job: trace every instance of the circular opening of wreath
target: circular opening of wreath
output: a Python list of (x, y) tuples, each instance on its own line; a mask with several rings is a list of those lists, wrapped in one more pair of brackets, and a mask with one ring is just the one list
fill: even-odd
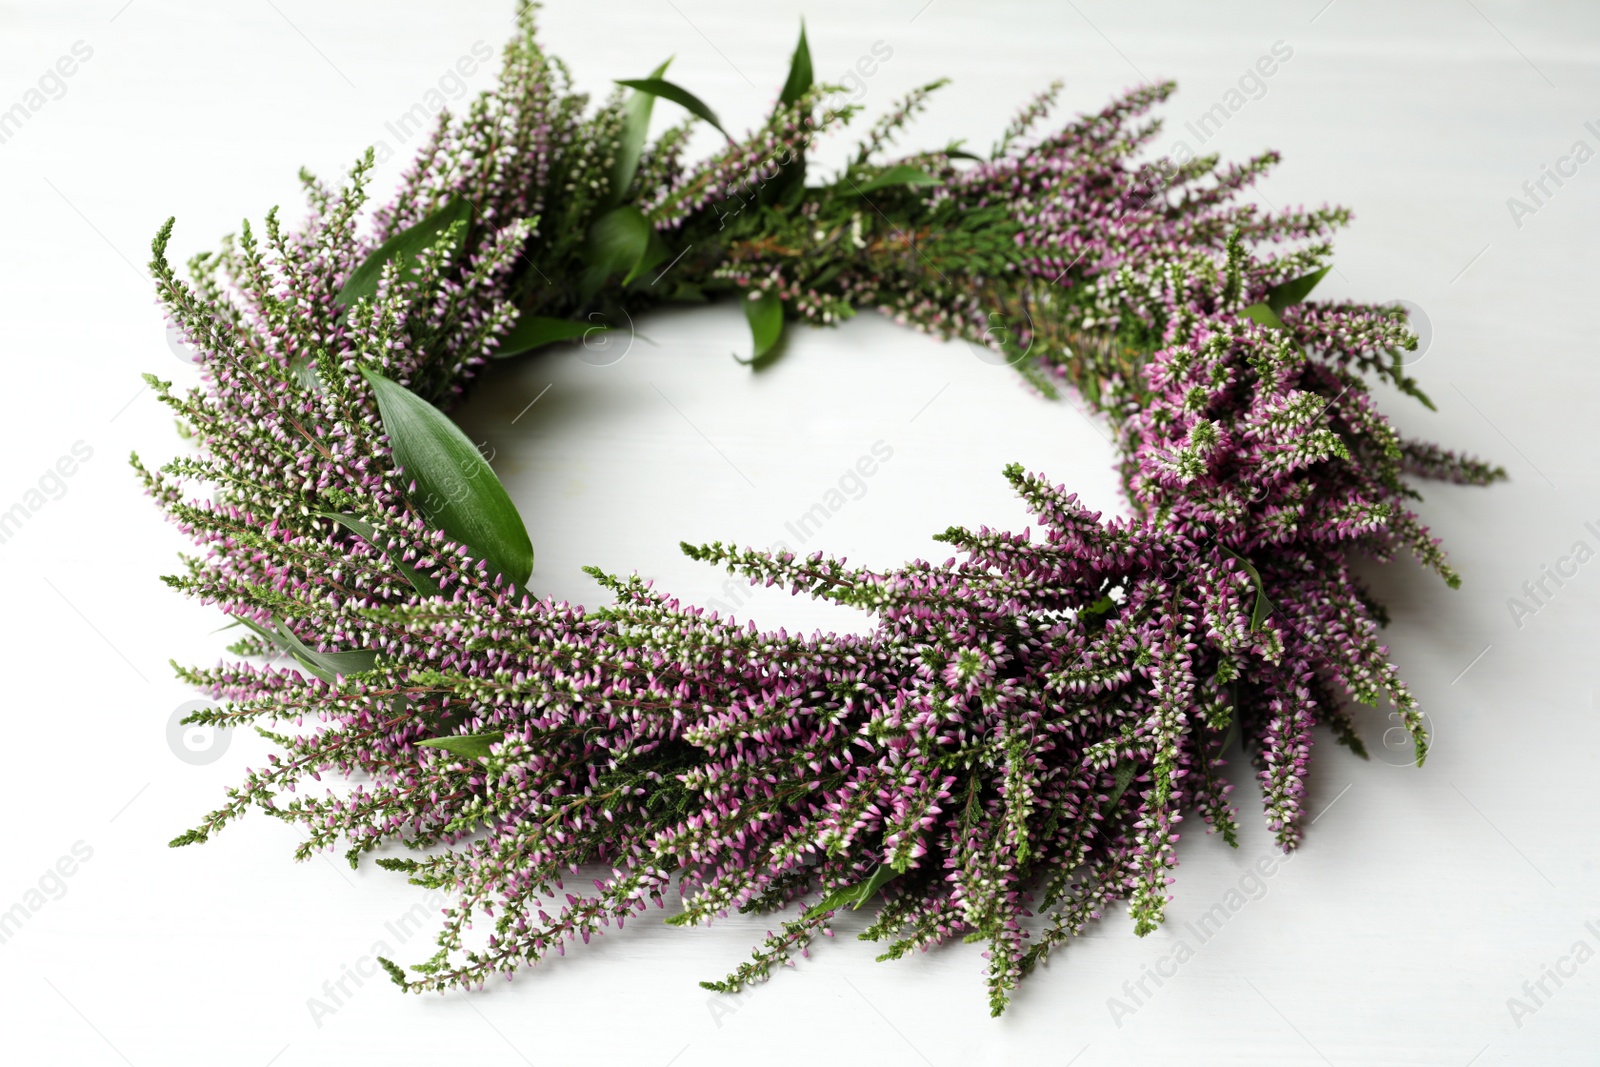
[(577, 340), (486, 368), (452, 417), (491, 464), (529, 528), (537, 552), (529, 586), (543, 596), (592, 606), (612, 601), (581, 568), (592, 565), (617, 574), (636, 570), (689, 603), (769, 629), (871, 632), (876, 619), (858, 609), (750, 584), (685, 556), (679, 544), (720, 541), (773, 551), (823, 552), (882, 568), (917, 555), (950, 555), (929, 538), (954, 523), (1026, 526), (1030, 516), (1000, 472), (1013, 461), (1071, 483), (1092, 510), (1125, 516), (1106, 420), (1074, 412), (1076, 398), (1048, 400), (1028, 389), (1011, 368), (976, 358), (977, 343), (939, 342), (871, 314), (826, 330), (793, 329), (781, 358), (757, 373), (737, 364), (729, 353), (749, 346), (748, 329), (736, 302), (725, 300), (702, 308), (649, 310), (602, 347)]
[[(212, 698), (172, 727), (261, 725), (280, 751), (174, 845), (201, 842), (254, 807), (302, 827), (301, 855), (337, 848), (448, 896), (435, 955), (383, 965), (409, 991), (479, 985), (671, 901), (670, 924), (697, 925), (733, 911), (783, 913), (776, 931), (714, 989), (735, 991), (801, 951), (844, 909), (873, 907), (862, 935), (891, 958), (955, 938), (985, 941), (989, 1004), (999, 1014), (1021, 977), (1118, 900), (1143, 934), (1162, 922), (1180, 824), (1191, 817), (1233, 844), (1237, 825), (1222, 762), (1236, 740), (1254, 766), (1268, 825), (1285, 849), (1299, 842), (1314, 726), (1365, 756), (1350, 704), (1380, 705), (1422, 762), (1425, 722), (1377, 636), (1385, 614), (1352, 572), (1353, 561), (1411, 555), (1453, 585), (1458, 579), (1412, 508), (1418, 476), (1487, 484), (1500, 469), (1396, 434), (1367, 389), (1381, 379), (1426, 404), (1404, 355), (1419, 349), (1402, 307), (1314, 300), (1343, 210), (1261, 212), (1238, 197), (1272, 160), (1149, 159), (1150, 113), (1173, 87), (1139, 87), (1096, 112), (1044, 130), (1054, 89), (1028, 104), (981, 157), (956, 143), (899, 155), (890, 148), (936, 84), (864, 129), (815, 81), (803, 33), (768, 119), (740, 137), (661, 67), (598, 103), (574, 92), (523, 13), (497, 88), (441, 124), (389, 203), (365, 209), (371, 154), (340, 184), (307, 179), (311, 220), (243, 229), (179, 278), (166, 259), (172, 222), (157, 235), (153, 270), (178, 341), (195, 355), (202, 384), (184, 396), (150, 379), (184, 426), (192, 451), (140, 475), (157, 503), (202, 549), (169, 584), (232, 617), (235, 661), (178, 672)], [(692, 599), (633, 575), (620, 549), (667, 532), (717, 581)], [(824, 347), (803, 331), (873, 312), (951, 341), (916, 371), (882, 351), (889, 322), (859, 323)], [(801, 595), (856, 621), (809, 632), (749, 623), (752, 587)], [(844, 560), (834, 549), (871, 527), (895, 539), (938, 528), (933, 558)], [(558, 524), (604, 594), (598, 601), (534, 564), (534, 545)], [(611, 477), (675, 419), (687, 479), (667, 455), (651, 485)], [(1115, 465), (1070, 488), (1034, 465), (1104, 448)], [(778, 449), (805, 450), (825, 477), (763, 493)], [(1013, 500), (968, 500), (973, 515), (948, 515), (941, 487), (984, 473)], [(693, 391), (710, 361), (747, 377), (748, 399)], [(857, 138), (846, 165), (825, 171), (809, 152), (819, 135)], [(685, 135), (702, 122), (727, 138), (708, 158), (685, 159)], [(544, 447), (562, 423), (584, 426), (577, 452)], [(1033, 390), (998, 422), (959, 414), (1004, 410), (994, 392)], [(942, 403), (958, 433), (916, 429)], [(729, 314), (745, 325), (730, 361), (726, 339)], [(656, 108), (684, 119), (649, 137)]]

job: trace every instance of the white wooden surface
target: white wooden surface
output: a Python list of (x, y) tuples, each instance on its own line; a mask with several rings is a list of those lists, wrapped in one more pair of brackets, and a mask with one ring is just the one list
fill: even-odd
[[(731, 1001), (696, 988), (738, 962), (768, 924), (738, 920), (691, 932), (647, 922), (478, 997), (401, 998), (381, 979), (352, 980), (381, 940), (405, 961), (424, 957), (423, 938), (394, 935), (420, 896), (395, 875), (290, 861), (291, 831), (255, 817), (198, 850), (164, 847), (265, 751), (247, 736), (203, 767), (174, 755), (166, 724), (189, 694), (165, 665), (217, 656), (216, 618), (157, 583), (183, 544), (140, 495), (123, 457), (167, 458), (179, 445), (137, 373), (192, 376), (168, 349), (142, 266), (151, 234), (173, 212), (184, 256), (277, 202), (298, 217), (297, 167), (333, 176), (431, 89), (480, 41), (497, 51), (509, 28), (509, 2), (36, 2), (0, 4), (0, 110), (22, 101), (30, 118), (0, 146), (6, 242), (0, 305), (9, 365), (0, 504), (43, 503), (0, 547), (8, 575), (5, 833), (0, 910), (23, 906), (0, 946), (6, 1060), (90, 1064), (642, 1063), (1127, 1064), (1588, 1064), (1600, 1059), (1600, 892), (1594, 644), (1600, 563), (1585, 562), (1529, 617), (1514, 620), (1507, 601), (1581, 542), (1600, 549), (1592, 321), (1600, 163), (1588, 162), (1535, 205), (1520, 188), (1583, 142), (1600, 149), (1600, 21), (1593, 6), (1456, 0), (1401, 5), (1323, 0), (1228, 5), (815, 0), (804, 7), (819, 77), (837, 77), (880, 42), (893, 52), (859, 90), (869, 113), (941, 74), (955, 79), (912, 138), (922, 144), (961, 134), (985, 148), (1022, 99), (1058, 76), (1075, 111), (1149, 76), (1181, 80), (1160, 145), (1166, 151), (1278, 41), (1293, 53), (1204, 146), (1234, 157), (1276, 146), (1286, 162), (1260, 192), (1274, 204), (1341, 202), (1356, 208), (1325, 293), (1416, 302), (1435, 331), (1416, 373), (1441, 410), (1389, 403), (1402, 428), (1504, 461), (1514, 480), (1490, 491), (1429, 487), (1424, 510), (1467, 578), (1454, 594), (1403, 561), (1374, 575), (1395, 616), (1392, 651), (1435, 722), (1436, 753), (1421, 772), (1322, 746), (1311, 779), (1318, 819), (1301, 854), (1264, 877), (1250, 872), (1270, 851), (1248, 774), (1234, 773), (1247, 832), (1237, 853), (1199, 834), (1185, 838), (1168, 928), (1142, 941), (1114, 914), (1027, 983), (1006, 1019), (986, 1017), (976, 945), (879, 966), (870, 948), (843, 935), (774, 983)], [(643, 572), (697, 600), (723, 596), (723, 578), (680, 557), (677, 541), (719, 537), (768, 545), (879, 440), (893, 455), (811, 543), (882, 565), (940, 550), (927, 536), (951, 523), (1023, 523), (998, 471), (1009, 460), (1047, 470), (1108, 510), (1119, 507), (1101, 431), (1067, 406), (1030, 398), (1006, 372), (868, 315), (840, 330), (799, 334), (781, 365), (755, 378), (728, 357), (745, 342), (740, 314), (724, 308), (651, 316), (622, 361), (600, 368), (565, 352), (495, 375), (463, 417), (490, 444), (535, 536), (541, 590), (592, 600), (582, 563)], [(767, 107), (784, 73), (801, 7), (711, 0), (555, 1), (544, 38), (594, 91), (676, 54), (673, 73), (741, 127)], [(764, 625), (859, 626), (862, 620), (779, 597), (748, 606)], [(38, 80), (80, 41), (93, 53), (60, 82)], [(76, 442), (92, 456), (27, 496)], [(1381, 754), (1385, 720), (1364, 722)], [(1511, 196), (1538, 210), (1512, 218)]]

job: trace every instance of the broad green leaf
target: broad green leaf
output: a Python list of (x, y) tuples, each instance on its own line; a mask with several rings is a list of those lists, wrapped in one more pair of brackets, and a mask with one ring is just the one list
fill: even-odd
[(701, 286), (692, 283), (682, 282), (676, 282), (673, 287), (666, 295), (665, 300), (688, 303), (706, 303), (710, 300)]
[(628, 285), (645, 272), (654, 268), (669, 257), (670, 252), (664, 241), (652, 226), (649, 231), (645, 253), (636, 261), (623, 280), (623, 286)]
[(831, 911), (836, 911), (848, 906), (855, 910), (870, 902), (884, 886), (902, 873), (889, 864), (880, 864), (865, 881), (836, 889), (827, 894), (820, 902), (807, 910), (802, 917), (814, 920)]
[(1114, 770), (1114, 786), (1112, 791), (1108, 796), (1107, 807), (1113, 806), (1133, 782), (1137, 774), (1137, 763), (1131, 759), (1125, 759), (1118, 764)]
[(471, 205), (465, 199), (455, 198), (422, 220), (386, 241), (355, 269), (336, 297), (336, 301), (347, 309), (360, 300), (372, 297), (375, 293), (383, 268), (389, 261), (399, 259), (410, 265), (422, 251), (432, 246), (453, 223), (470, 219)]
[(1117, 603), (1108, 595), (1101, 595), (1095, 602), (1080, 609), (1077, 613), (1076, 619), (1086, 625), (1101, 622), (1117, 610)]
[(590, 227), (584, 254), (590, 266), (583, 288), (593, 287), (594, 292), (608, 278), (619, 271), (632, 274), (649, 252), (653, 227), (634, 205), (620, 205), (596, 219)]
[(392, 551), (389, 545), (380, 543), (378, 533), (373, 526), (353, 516), (335, 512), (318, 512), (320, 516), (340, 523), (385, 553), (390, 560), (419, 594), (428, 597), (440, 595), (441, 590), (438, 584), (429, 576), (418, 571), (402, 559), (399, 552)]
[(1282, 330), (1287, 328), (1276, 311), (1266, 304), (1260, 303), (1243, 308), (1241, 315), (1269, 328)]
[(706, 121), (732, 142), (732, 138), (723, 127), (713, 111), (696, 96), (687, 90), (661, 77), (617, 80), (617, 84), (632, 88), (641, 92), (655, 95), (678, 104), (698, 117)]
[(1329, 266), (1317, 271), (1282, 283), (1270, 289), (1267, 294), (1266, 304), (1271, 310), (1280, 315), (1285, 308), (1303, 301), (1332, 268)]
[(582, 339), (592, 332), (608, 332), (614, 328), (589, 324), (579, 321), (523, 314), (503, 340), (492, 358), (508, 358), (557, 342)]
[(465, 758), (485, 758), (489, 756), (493, 744), (503, 739), (504, 733), (498, 731), (489, 733), (472, 735), (457, 735), (448, 737), (436, 738), (418, 742), (419, 747), (428, 747), (440, 749)]
[(902, 873), (888, 864), (880, 864), (866, 882), (862, 883), (852, 908), (857, 910), (872, 899), (884, 886)]
[(908, 164), (900, 164), (886, 170), (867, 182), (856, 187), (856, 191), (863, 194), (884, 188), (900, 185), (923, 186), (939, 184), (939, 180), (921, 169)]
[[(804, 189), (806, 173), (806, 160), (802, 148), (786, 163), (782, 164), (774, 178), (760, 187), (758, 194), (764, 204), (791, 204), (797, 201)], [(796, 104), (813, 85), (814, 73), (803, 18), (800, 34), (792, 59), (789, 72), (776, 108), (780, 109)]]
[(523, 521), (493, 470), (463, 432), (442, 412), (404, 387), (367, 368), (361, 370), (374, 391), (395, 463), (415, 485), (412, 499), (429, 522), (487, 562), (489, 570), (520, 586), (526, 582), (533, 567), (533, 550)]
[(315, 363), (307, 357), (296, 357), (290, 361), (289, 368), (292, 375), (301, 386), (309, 391), (318, 393), (322, 392), (322, 385), (316, 369)]
[(752, 359), (759, 359), (766, 355), (780, 339), (783, 328), (783, 308), (781, 299), (776, 292), (770, 290), (762, 293), (758, 299), (742, 301), (751, 330), (754, 344)]
[(1258, 571), (1247, 559), (1222, 545), (1224, 551), (1240, 563), (1255, 587), (1256, 599), (1253, 607), (1251, 625), (1252, 631), (1260, 630), (1272, 609), (1270, 601), (1264, 591), (1264, 583)]
[[(624, 117), (607, 195), (601, 206), (602, 210), (620, 204), (635, 176), (648, 132), (655, 94), (636, 90), (624, 104)], [(671, 57), (652, 72), (651, 79), (659, 79), (671, 62)]]
[(806, 919), (814, 919), (822, 916), (829, 912), (838, 910), (852, 903), (859, 896), (860, 884), (853, 884), (832, 891), (823, 898), (819, 903), (808, 909), (802, 916)]
[(805, 32), (804, 21), (802, 21), (800, 36), (792, 58), (789, 73), (779, 97), (780, 106), (791, 105), (798, 101), (813, 84), (813, 66)]
[(247, 628), (289, 652), (313, 675), (332, 684), (338, 675), (354, 675), (374, 668), (378, 653), (372, 650), (361, 650), (338, 653), (324, 653), (315, 651), (303, 642), (274, 616), (272, 629), (265, 628), (247, 619), (239, 619)]

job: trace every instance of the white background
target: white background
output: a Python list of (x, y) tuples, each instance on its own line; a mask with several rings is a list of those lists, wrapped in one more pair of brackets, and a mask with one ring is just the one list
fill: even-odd
[[(78, 40), (94, 55), (0, 150), (5, 249), (0, 305), (8, 364), (0, 511), (12, 505), (78, 440), (94, 454), (1, 550), (8, 582), (1, 905), (45, 901), (0, 948), (0, 1043), (9, 1062), (96, 1064), (614, 1063), (1145, 1064), (1580, 1064), (1600, 1060), (1600, 962), (1589, 961), (1521, 1019), (1507, 1005), (1582, 940), (1600, 949), (1595, 786), (1598, 562), (1590, 562), (1519, 626), (1507, 601), (1596, 527), (1594, 301), (1600, 162), (1590, 162), (1517, 226), (1506, 200), (1600, 127), (1600, 19), (1592, 5), (1491, 2), (1200, 4), (823, 2), (804, 5), (819, 79), (837, 78), (879, 40), (893, 50), (860, 96), (870, 114), (938, 75), (954, 78), (907, 144), (964, 136), (983, 151), (1025, 97), (1063, 76), (1067, 109), (1090, 109), (1148, 76), (1180, 79), (1158, 147), (1166, 150), (1279, 40), (1294, 55), (1204, 148), (1235, 158), (1273, 146), (1286, 160), (1258, 194), (1271, 205), (1345, 203), (1357, 211), (1320, 295), (1415, 301), (1435, 331), (1416, 372), (1439, 413), (1391, 396), (1385, 406), (1404, 430), (1503, 461), (1513, 480), (1488, 490), (1428, 485), (1422, 510), (1467, 580), (1454, 594), (1406, 560), (1373, 573), (1394, 614), (1392, 653), (1433, 718), (1437, 747), (1424, 770), (1389, 765), (1382, 712), (1363, 713), (1371, 763), (1324, 742), (1313, 765), (1308, 842), (1204, 945), (1185, 931), (1271, 850), (1249, 774), (1233, 771), (1245, 833), (1237, 853), (1197, 831), (1185, 837), (1168, 927), (1142, 941), (1113, 913), (1027, 982), (1004, 1020), (987, 1018), (978, 946), (958, 945), (892, 965), (846, 935), (747, 997), (727, 1001), (696, 987), (740, 961), (770, 923), (739, 918), (699, 931), (642, 923), (477, 996), (406, 998), (378, 978), (333, 1001), (322, 989), (384, 941), (404, 963), (428, 956), (422, 935), (398, 946), (388, 929), (420, 899), (401, 877), (317, 859), (296, 866), (290, 828), (255, 816), (201, 848), (167, 849), (266, 749), (252, 735), (203, 767), (174, 755), (166, 724), (188, 693), (166, 664), (216, 659), (219, 618), (160, 585), (184, 545), (140, 493), (124, 457), (164, 461), (183, 447), (137, 374), (194, 380), (168, 348), (143, 268), (151, 235), (173, 213), (182, 257), (277, 203), (299, 218), (298, 166), (333, 178), (481, 39), (497, 50), (510, 31), (508, 2), (36, 2), (0, 4), (0, 109), (10, 107)], [(651, 316), (620, 363), (598, 368), (559, 350), (491, 377), (461, 419), (493, 449), (539, 550), (535, 586), (562, 599), (594, 600), (581, 564), (644, 572), (693, 600), (722, 596), (722, 579), (677, 554), (680, 539), (771, 544), (880, 439), (894, 455), (811, 543), (880, 566), (941, 550), (928, 536), (952, 523), (1021, 526), (1027, 519), (998, 472), (1013, 459), (1077, 488), (1097, 507), (1120, 507), (1103, 432), (1067, 405), (1031, 397), (1007, 371), (868, 315), (839, 330), (798, 332), (778, 366), (756, 377), (729, 358), (748, 342), (737, 308)], [(596, 93), (675, 54), (672, 72), (740, 128), (758, 119), (782, 82), (801, 10), (795, 3), (558, 0), (544, 15), (544, 39)], [(780, 597), (753, 606), (762, 625), (861, 627), (861, 620)], [(1184, 938), (1195, 956), (1136, 1003), (1124, 990)], [(76, 842), (93, 854), (45, 897), (28, 894)], [(399, 174), (398, 158), (376, 176), (381, 196)]]

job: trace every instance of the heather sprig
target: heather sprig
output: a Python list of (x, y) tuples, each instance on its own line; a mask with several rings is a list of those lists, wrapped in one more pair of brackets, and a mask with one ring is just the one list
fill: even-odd
[[(989, 1003), (998, 1015), (1019, 979), (1119, 900), (1143, 935), (1162, 922), (1184, 818), (1196, 814), (1232, 845), (1238, 831), (1223, 759), (1235, 736), (1256, 765), (1268, 824), (1284, 849), (1299, 843), (1315, 724), (1364, 755), (1344, 701), (1391, 704), (1426, 756), (1422, 717), (1376, 634), (1384, 618), (1351, 563), (1408, 552), (1453, 585), (1459, 580), (1414, 510), (1413, 475), (1485, 485), (1502, 470), (1399, 435), (1377, 410), (1367, 383), (1379, 378), (1425, 400), (1398, 354), (1416, 345), (1398, 308), (1303, 300), (1346, 213), (1334, 208), (1265, 213), (1239, 198), (1277, 159), (1145, 161), (1170, 84), (1143, 87), (1041, 136), (1056, 90), (1030, 102), (981, 161), (955, 145), (893, 159), (884, 153), (939, 83), (918, 90), (870, 129), (841, 171), (820, 175), (806, 153), (855, 117), (809, 81), (809, 50), (764, 123), (698, 161), (684, 159), (689, 120), (644, 143), (634, 94), (592, 103), (537, 43), (526, 11), (496, 88), (439, 124), (389, 204), (367, 211), (368, 153), (338, 187), (304, 177), (312, 216), (292, 232), (269, 212), (262, 235), (247, 225), (180, 279), (166, 258), (172, 223), (156, 237), (152, 268), (167, 315), (201, 353), (201, 386), (184, 396), (149, 379), (189, 432), (193, 452), (138, 474), (156, 502), (201, 551), (166, 582), (245, 626), (235, 662), (177, 672), (221, 703), (191, 721), (260, 727), (279, 750), (175, 845), (203, 841), (253, 807), (303, 828), (299, 857), (337, 847), (449, 894), (435, 956), (409, 969), (384, 961), (394, 981), (413, 992), (483, 984), (673, 900), (679, 926), (740, 912), (798, 910), (716, 989), (734, 991), (803, 954), (842, 907), (878, 908), (865, 934), (891, 959), (956, 938), (986, 941)], [(990, 347), (1040, 391), (1074, 390), (1114, 431), (1133, 519), (1108, 521), (1040, 473), (1004, 471), (1037, 524), (1021, 531), (951, 528), (936, 537), (957, 555), (876, 571), (825, 555), (686, 544), (688, 555), (751, 581), (861, 609), (874, 623), (866, 635), (770, 633), (679, 601), (636, 578), (591, 572), (613, 603), (591, 611), (532, 595), (426, 497), (432, 481), (380, 407), (374, 381), (446, 407), (470, 389), (476, 370), (549, 325), (721, 296), (780, 310), (782, 322), (834, 323), (871, 308), (930, 333)], [(327, 773), (350, 783), (342, 792), (306, 788)], [(583, 867), (605, 872), (582, 888), (566, 884)]]

